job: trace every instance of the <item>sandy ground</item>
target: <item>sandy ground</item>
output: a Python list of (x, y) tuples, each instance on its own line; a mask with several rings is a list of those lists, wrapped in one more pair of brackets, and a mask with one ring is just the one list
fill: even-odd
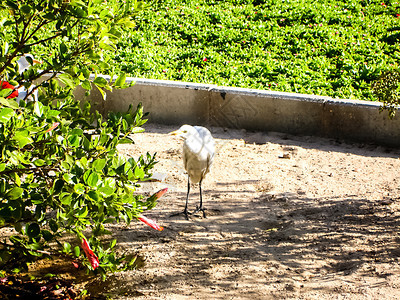
[[(145, 133), (134, 135), (136, 145), (119, 147), (123, 154), (137, 158), (141, 154), (157, 152), (158, 162), (154, 170), (167, 176), (163, 182), (147, 183), (140, 188), (142, 193), (151, 193), (168, 186), (169, 192), (161, 198), (156, 208), (145, 214), (166, 228), (161, 233), (138, 221), (128, 226), (120, 224), (109, 225), (114, 237), (118, 238), (120, 253), (137, 253), (144, 262), (144, 266), (136, 270), (111, 274), (104, 283), (98, 279), (87, 281), (88, 277), (75, 271), (70, 263), (47, 262), (41, 267), (33, 267), (40, 272), (50, 272), (77, 279), (97, 299), (216, 299), (400, 299), (400, 150), (362, 144), (350, 144), (339, 141), (314, 137), (299, 137), (276, 133), (267, 133), (209, 128), (217, 142), (217, 152), (211, 172), (203, 183), (203, 195), (207, 217), (197, 214), (186, 220), (182, 215), (171, 217), (173, 213), (183, 211), (186, 196), (187, 178), (181, 159), (182, 141), (177, 137), (166, 134), (178, 127), (155, 125), (147, 125)], [(188, 208), (193, 212), (199, 200), (198, 186), (193, 186)]]
[[(143, 191), (153, 192), (164, 187), (170, 188), (156, 208), (145, 214), (166, 228), (160, 233), (141, 223), (134, 223), (127, 227), (115, 225), (114, 231), (120, 242), (120, 251), (137, 251), (145, 260), (145, 266), (137, 270), (111, 275), (105, 282), (93, 281), (87, 286), (89, 291), (119, 299), (362, 299), (400, 299), (400, 197), (400, 150), (368, 145), (343, 143), (339, 141), (312, 137), (299, 137), (276, 133), (266, 133), (210, 128), (217, 142), (218, 153), (215, 158), (213, 168), (203, 184), (204, 199), (207, 210), (207, 219), (200, 214), (192, 216), (189, 221), (182, 216), (169, 217), (173, 213), (183, 210), (186, 193), (186, 177), (181, 159), (182, 140), (167, 133), (178, 128), (169, 126), (147, 125), (146, 133), (135, 135), (136, 146), (119, 148), (123, 154), (135, 157), (146, 152), (157, 152), (158, 162), (154, 171), (167, 174), (165, 181), (144, 186)], [(199, 200), (198, 187), (193, 186), (189, 204), (190, 210), (194, 210)]]

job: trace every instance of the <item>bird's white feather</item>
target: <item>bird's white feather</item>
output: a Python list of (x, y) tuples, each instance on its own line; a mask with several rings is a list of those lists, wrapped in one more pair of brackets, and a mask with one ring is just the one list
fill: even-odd
[(215, 142), (209, 130), (200, 126), (194, 126), (184, 125), (178, 130), (183, 133), (180, 135), (184, 138), (183, 151), (183, 159), (186, 171), (188, 172), (191, 182), (196, 183), (200, 182), (210, 170), (213, 160), (215, 152)]
[(31, 65), (28, 61), (26, 57), (30, 57), (33, 61), (33, 56), (29, 54), (25, 54), (19, 58), (17, 62), (19, 70), (20, 75), (21, 74), (25, 71), (31, 67)]
[[(35, 85), (31, 85), (28, 89), (28, 90), (23, 86), (21, 85), (18, 89), (19, 94), (16, 100), (19, 103), (20, 100), (25, 99), (27, 94), (32, 92), (31, 96), (28, 97), (27, 101), (37, 101), (38, 99), (38, 91), (39, 90), (35, 89)], [(27, 56), (31, 60), (33, 64), (38, 63), (42, 63), (33, 58), (35, 57), (30, 54), (25, 54), (19, 58), (17, 62), (20, 74), (27, 70), (31, 67), (31, 63), (27, 60)], [(33, 92), (31, 91), (34, 90)]]

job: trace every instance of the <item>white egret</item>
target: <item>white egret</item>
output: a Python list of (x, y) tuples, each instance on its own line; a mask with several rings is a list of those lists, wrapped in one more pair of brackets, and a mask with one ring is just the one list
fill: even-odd
[[(34, 58), (31, 54), (25, 54), (19, 58), (17, 62), (19, 74), (21, 74), (25, 71), (29, 69), (32, 65), (37, 64), (41, 64), (42, 62), (35, 59)], [(28, 89), (28, 91), (22, 84), (18, 89), (18, 96), (16, 99), (19, 104), (19, 101), (26, 98), (27, 94), (32, 93), (33, 98), (34, 102), (38, 100), (38, 91), (35, 85), (32, 84)]]
[[(17, 62), (19, 70), (19, 74), (21, 74), (35, 64), (41, 64), (42, 62), (38, 60), (37, 60), (30, 54), (24, 54), (19, 58)], [(27, 58), (33, 62), (31, 63), (29, 62)]]
[(183, 156), (184, 166), (188, 174), (188, 185), (185, 208), (183, 213), (188, 220), (188, 201), (190, 190), (190, 182), (195, 183), (199, 183), (200, 199), (200, 204), (194, 212), (203, 211), (203, 217), (206, 217), (205, 210), (203, 206), (201, 184), (206, 175), (210, 170), (215, 153), (215, 142), (209, 130), (200, 126), (183, 125), (177, 130), (170, 133), (172, 135), (177, 135), (184, 139), (183, 150)]

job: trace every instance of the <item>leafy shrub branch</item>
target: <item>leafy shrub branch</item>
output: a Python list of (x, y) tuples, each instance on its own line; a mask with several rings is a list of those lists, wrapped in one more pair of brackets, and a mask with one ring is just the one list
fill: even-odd
[[(108, 74), (113, 78), (105, 53), (116, 48), (115, 44), (125, 29), (132, 29), (135, 25), (134, 19), (143, 8), (143, 3), (138, 1), (60, 0), (27, 0), (19, 1), (7, 0), (0, 4), (0, 111), (0, 228), (11, 228), (11, 234), (2, 238), (0, 242), (0, 269), (17, 271), (27, 267), (28, 263), (38, 258), (60, 255), (81, 263), (104, 277), (107, 272), (133, 267), (133, 261), (117, 256), (115, 252), (116, 240), (106, 244), (101, 241), (101, 235), (108, 233), (104, 224), (123, 221), (127, 223), (140, 218), (143, 211), (154, 206), (160, 193), (147, 198), (134, 192), (139, 182), (149, 179), (156, 157), (147, 153), (137, 159), (127, 158), (118, 153), (117, 146), (122, 143), (132, 143), (132, 134), (143, 131), (140, 127), (146, 122), (141, 103), (135, 108), (129, 107), (125, 113), (110, 113), (105, 118), (91, 107), (90, 103), (83, 103), (74, 97), (73, 91), (78, 85), (89, 92), (94, 85), (105, 97), (108, 90), (126, 87), (124, 74), (120, 74), (112, 83), (97, 74)], [(31, 66), (22, 73), (16, 61), (24, 55)], [(38, 58), (44, 62), (40, 65), (33, 65), (33, 60), (25, 54), (48, 53)], [(76, 242), (65, 242), (65, 234), (77, 236)], [(26, 91), (22, 100), (16, 97)], [(38, 96), (37, 102), (33, 96), (36, 92)], [(94, 73), (94, 80), (89, 76)]]
[(400, 104), (400, 69), (393, 69), (382, 73), (380, 77), (372, 84), (372, 88), (375, 94), (379, 101), (383, 102), (383, 106), (381, 107), (381, 111), (388, 110), (389, 115), (390, 119), (394, 117), (397, 109)]

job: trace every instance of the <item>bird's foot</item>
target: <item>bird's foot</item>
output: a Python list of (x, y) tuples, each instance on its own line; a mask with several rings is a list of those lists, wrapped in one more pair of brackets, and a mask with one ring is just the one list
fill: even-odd
[(199, 207), (197, 206), (195, 211), (192, 213), (194, 214), (200, 211), (204, 212), (203, 213), (203, 217), (206, 218), (206, 213), (205, 212), (206, 208), (202, 207), (203, 206)]
[(189, 212), (190, 211), (185, 210), (182, 212), (178, 212), (170, 215), (170, 217), (176, 217), (174, 216), (184, 215), (187, 221), (188, 219), (189, 221), (189, 215), (193, 214)]

